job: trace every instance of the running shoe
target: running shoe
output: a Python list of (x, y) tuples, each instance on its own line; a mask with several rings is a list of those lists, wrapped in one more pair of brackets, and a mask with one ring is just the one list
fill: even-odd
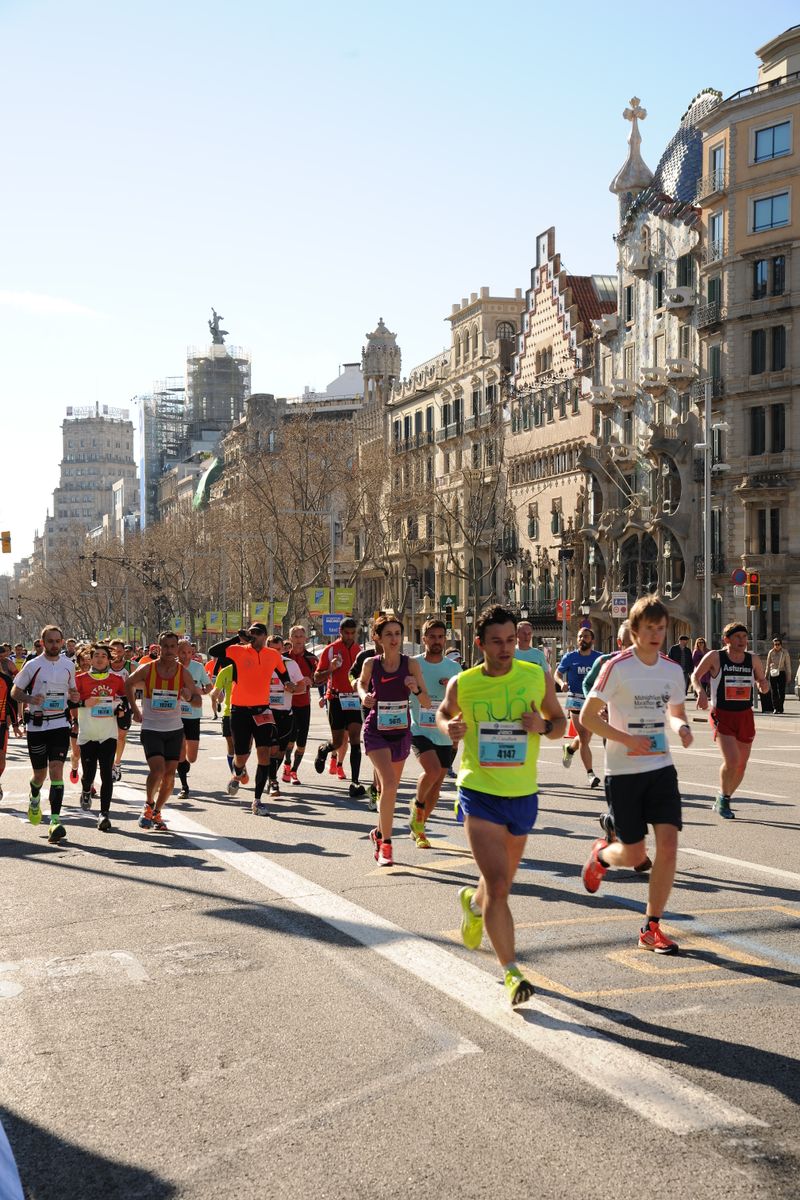
[(369, 834), (369, 838), (372, 844), (374, 851), (374, 857), (377, 862), (378, 859), (382, 840), (380, 832), (378, 828), (373, 828)]
[(325, 760), (327, 756), (327, 747), (324, 745), (320, 745), (317, 750), (314, 762), (314, 769), (319, 774), (323, 774), (325, 767)]
[(290, 776), (291, 784), (299, 786), (301, 781), (300, 781), (298, 776), (296, 772), (292, 769)]
[(593, 844), (589, 857), (582, 871), (582, 879), (585, 889), (591, 893), (596, 893), (608, 869), (598, 860), (598, 851), (604, 849), (608, 844), (605, 839), (597, 839)]
[(155, 813), (151, 805), (147, 804), (146, 803), (138, 820), (139, 827), (146, 829), (152, 829)]
[(97, 826), (98, 831), (106, 832), (110, 831), (112, 827), (108, 813), (101, 812), (98, 817)]
[(35, 797), (31, 794), (29, 797), (28, 816), (29, 822), (33, 825), (39, 825), (42, 816), (41, 807), (41, 800), (40, 796)]
[(334, 773), (339, 780), (344, 781), (346, 777), (343, 767), (338, 762)]
[(368, 811), (377, 811), (378, 807), (379, 793), (376, 784), (372, 783), (369, 788)]
[(652, 868), (652, 862), (649, 856), (646, 856), (643, 862), (635, 866), (633, 870), (637, 873), (646, 873)]
[(51, 815), (48, 834), (48, 841), (51, 843), (56, 843), (62, 840), (66, 837), (66, 830), (61, 821), (60, 816), (55, 815)]
[(253, 811), (256, 815), (265, 817), (269, 815), (269, 810), (267, 804), (261, 801), (254, 801), (253, 807)]
[(530, 1000), (534, 994), (534, 986), (522, 974), (518, 968), (511, 968), (505, 972), (504, 985), (509, 997), (512, 1009)]
[(606, 839), (609, 844), (616, 840), (615, 828), (613, 814), (608, 810), (599, 816), (599, 823), (605, 835)]
[(78, 769), (70, 768), (69, 779), (72, 784), (78, 784), (79, 780), (79, 774), (77, 770)]
[(280, 798), (281, 794), (279, 784), (276, 778), (273, 780), (269, 780), (268, 787), (268, 792), (270, 796), (276, 797)]
[(292, 773), (291, 768), (289, 764), (284, 764), (282, 775), (282, 782), (287, 783), (291, 782)]
[(351, 783), (349, 787), (349, 795), (353, 798), (363, 798), (366, 794), (366, 788), (358, 783)]
[(590, 772), (588, 777), (589, 785), (591, 789), (595, 789), (599, 787), (601, 783), (600, 779), (594, 772)]
[(574, 755), (570, 750), (568, 742), (566, 743), (562, 750), (562, 765), (567, 769), (571, 767)]
[(475, 894), (475, 889), (465, 886), (460, 889), (458, 893), (462, 911), (461, 928), (462, 941), (466, 948), (473, 950), (478, 949), (481, 943), (483, 934), (483, 919), (482, 915), (475, 914), (469, 905)]
[(161, 813), (156, 811), (153, 818), (153, 827), (155, 830), (164, 832), (168, 831), (168, 827)]
[(338, 761), (336, 755), (332, 755), (330, 760), (329, 769), (329, 774), (333, 776), (338, 774)]
[(229, 781), (227, 787), (227, 792), (229, 796), (236, 796), (239, 790), (240, 782), (239, 777), (233, 775)]
[(734, 819), (735, 815), (730, 806), (730, 798), (722, 794), (718, 794), (712, 807), (717, 814), (724, 819)]
[(181, 789), (179, 793), (179, 799), (185, 799), (189, 798), (190, 792), (188, 786), (184, 785)]
[(393, 854), (391, 842), (381, 841), (377, 858), (378, 867), (393, 866)]
[(119, 767), (116, 764), (112, 766), (112, 782), (119, 782), (121, 775)]
[(411, 835), (415, 842), (416, 849), (431, 849), (431, 844), (427, 837), (423, 827), (422, 831), (416, 833), (412, 831)]
[(640, 931), (638, 943), (638, 948), (652, 951), (656, 953), (673, 955), (679, 952), (679, 945), (663, 933), (658, 922), (650, 921), (647, 930)]
[(0, 800), (1, 802), (4, 796), (2, 785), (0, 782)]
[(91, 811), (92, 797), (90, 791), (83, 789), (80, 796), (80, 806), (83, 811)]
[(245, 768), (242, 774), (239, 778), (242, 785), (245, 786), (250, 783), (250, 779), (249, 774)]

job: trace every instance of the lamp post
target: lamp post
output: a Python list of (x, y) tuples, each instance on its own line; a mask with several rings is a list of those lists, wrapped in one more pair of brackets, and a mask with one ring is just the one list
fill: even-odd
[(728, 465), (721, 463), (713, 464), (713, 432), (726, 432), (729, 428), (728, 422), (711, 423), (712, 381), (709, 377), (704, 384), (704, 416), (705, 438), (704, 442), (696, 443), (694, 449), (703, 451), (704, 457), (704, 575), (703, 604), (705, 641), (708, 648), (712, 648), (712, 550), (711, 527), (712, 471), (719, 473), (729, 470)]
[(411, 648), (411, 653), (415, 654), (415, 631), (416, 609), (416, 591), (419, 575), (418, 569), (413, 562), (409, 562), (406, 567), (405, 576), (409, 591), (411, 618), (410, 638)]

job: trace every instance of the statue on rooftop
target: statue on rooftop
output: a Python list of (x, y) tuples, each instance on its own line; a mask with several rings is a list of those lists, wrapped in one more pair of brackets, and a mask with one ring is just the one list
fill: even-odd
[(216, 310), (212, 307), (211, 311), (213, 315), (212, 319), (207, 323), (212, 336), (212, 342), (215, 344), (224, 344), (224, 337), (228, 335), (228, 331), (220, 328), (221, 321), (225, 318), (217, 314)]

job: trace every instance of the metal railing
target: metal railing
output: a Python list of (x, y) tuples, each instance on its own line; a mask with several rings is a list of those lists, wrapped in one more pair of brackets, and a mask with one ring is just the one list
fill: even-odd
[(695, 196), (696, 201), (709, 197), (718, 193), (724, 192), (727, 188), (727, 171), (723, 168), (714, 171), (704, 176), (699, 180)]
[(691, 398), (696, 403), (704, 402), (706, 384), (710, 382), (711, 388), (711, 401), (722, 399), (724, 392), (724, 379), (721, 377), (708, 377), (695, 380), (691, 386)]
[[(726, 569), (724, 556), (720, 554), (712, 554), (711, 559), (711, 575), (718, 575), (724, 574)], [(695, 578), (704, 578), (705, 574), (706, 564), (704, 555), (696, 555), (694, 561), (694, 570)]]
[(779, 86), (783, 86), (800, 81), (800, 72), (794, 72), (784, 76), (745, 88), (727, 97), (723, 103), (727, 103), (758, 94), (765, 91), (770, 90)]
[(702, 249), (702, 260), (703, 264), (707, 264), (719, 261), (727, 254), (726, 239), (723, 237), (705, 243)]
[(719, 324), (725, 314), (722, 305), (717, 301), (712, 301), (698, 307), (696, 311), (697, 315), (697, 325), (698, 329), (708, 328)]

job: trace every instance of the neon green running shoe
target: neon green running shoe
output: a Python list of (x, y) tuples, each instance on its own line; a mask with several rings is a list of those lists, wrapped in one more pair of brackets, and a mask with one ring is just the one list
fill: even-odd
[(534, 994), (534, 986), (522, 974), (516, 967), (505, 971), (504, 985), (510, 999), (513, 1009), (531, 999)]
[(42, 815), (41, 806), (41, 796), (34, 797), (31, 793), (29, 797), (28, 817), (31, 824), (36, 826), (40, 823)]
[(56, 843), (62, 840), (66, 837), (66, 830), (61, 821), (60, 816), (53, 814), (50, 819), (48, 837), (48, 841), (52, 843)]
[(483, 917), (472, 912), (470, 903), (475, 894), (475, 889), (464, 886), (459, 891), (459, 898), (462, 910), (461, 933), (463, 944), (469, 949), (475, 950), (479, 948), (482, 940), (483, 932)]

